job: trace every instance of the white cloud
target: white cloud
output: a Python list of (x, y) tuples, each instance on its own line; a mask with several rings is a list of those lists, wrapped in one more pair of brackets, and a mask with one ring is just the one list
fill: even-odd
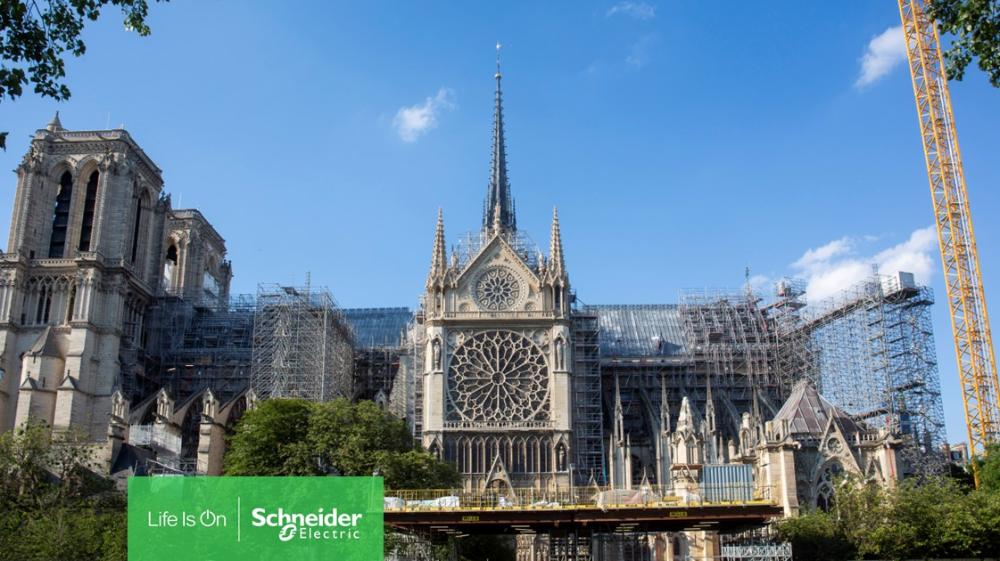
[(807, 250), (792, 266), (798, 269), (808, 269), (814, 266), (828, 261), (833, 258), (851, 252), (851, 238), (845, 237), (830, 242), (818, 248)]
[(904, 242), (880, 252), (874, 256), (874, 260), (885, 273), (891, 273), (897, 271), (905, 271), (914, 273), (917, 282), (928, 283), (934, 269), (934, 264), (938, 258), (934, 253), (938, 249), (937, 240), (937, 234), (933, 225), (928, 227), (914, 231), (909, 238)]
[(905, 41), (902, 26), (895, 26), (888, 29), (871, 39), (864, 54), (861, 59), (861, 67), (860, 74), (855, 83), (855, 87), (862, 88), (878, 80), (906, 59)]
[(753, 290), (757, 292), (766, 292), (773, 288), (773, 286), (777, 280), (767, 275), (758, 274), (754, 274), (747, 281)]
[(648, 63), (650, 57), (649, 52), (656, 41), (656, 35), (645, 35), (635, 42), (631, 47), (629, 53), (625, 59), (625, 63), (637, 70), (640, 69)]
[(397, 111), (393, 124), (401, 140), (405, 142), (414, 142), (422, 135), (437, 126), (440, 113), (444, 110), (449, 110), (455, 107), (453, 90), (442, 86), (435, 96), (426, 98), (423, 103), (401, 108)]
[(913, 273), (917, 282), (926, 284), (930, 282), (934, 269), (936, 242), (936, 233), (933, 225), (912, 232), (907, 240), (894, 246), (877, 251), (870, 255), (862, 255), (859, 246), (877, 240), (870, 235), (859, 238), (844, 237), (805, 252), (792, 266), (797, 275), (805, 279), (807, 283), (806, 293), (810, 302), (819, 302), (838, 295), (844, 290), (871, 276), (875, 264), (881, 274), (893, 274), (899, 270)]
[(649, 20), (655, 18), (656, 9), (653, 5), (643, 2), (636, 2), (625, 0), (614, 4), (606, 13), (606, 17), (611, 17), (615, 15), (624, 15), (642, 20)]

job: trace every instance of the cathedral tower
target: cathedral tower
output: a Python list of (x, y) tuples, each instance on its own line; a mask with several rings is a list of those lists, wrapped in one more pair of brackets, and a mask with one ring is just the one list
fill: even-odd
[(227, 299), (231, 269), (225, 258), (225, 243), (197, 211), (173, 211), (163, 189), (161, 171), (125, 130), (66, 131), (57, 114), (47, 126), (37, 131), (17, 171), (17, 186), (7, 251), (0, 255), (0, 430), (9, 429), (32, 417), (60, 430), (73, 429), (101, 441), (107, 433), (113, 393), (119, 389), (125, 397), (136, 397), (141, 391), (136, 382), (144, 378), (150, 307), (156, 298), (181, 295), (197, 305), (215, 306)]
[(448, 258), (442, 216), (439, 212), (423, 307), (424, 351), (422, 440), (425, 448), (457, 466), (468, 489), (523, 487), (550, 488), (569, 486), (572, 451), (571, 384), (569, 281), (565, 266), (558, 215), (553, 213), (548, 259), (516, 228), (516, 216), (507, 173), (500, 69), (497, 65), (491, 169), (481, 231), (471, 234)]

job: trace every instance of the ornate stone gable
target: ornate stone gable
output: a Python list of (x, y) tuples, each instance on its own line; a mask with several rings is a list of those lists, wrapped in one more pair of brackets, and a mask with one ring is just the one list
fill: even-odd
[(501, 235), (493, 237), (457, 276), (452, 286), (454, 292), (457, 312), (511, 312), (542, 310), (541, 283), (539, 278)]

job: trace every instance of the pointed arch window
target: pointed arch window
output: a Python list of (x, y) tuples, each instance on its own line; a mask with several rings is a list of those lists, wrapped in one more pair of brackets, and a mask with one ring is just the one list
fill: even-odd
[(143, 196), (136, 197), (134, 215), (134, 223), (131, 248), (131, 263), (135, 264), (138, 254), (141, 228), (143, 204)]
[(78, 247), (79, 251), (90, 251), (94, 221), (99, 175), (99, 171), (94, 171), (90, 176), (87, 183), (79, 244)]
[(66, 323), (71, 322), (74, 318), (74, 311), (76, 299), (76, 287), (74, 284), (70, 289), (65, 319)]
[(167, 250), (165, 258), (162, 283), (166, 290), (171, 291), (176, 289), (175, 276), (177, 273), (177, 269), (179, 257), (178, 249), (176, 243), (171, 243)]
[(51, 234), (48, 254), (48, 258), (62, 258), (64, 254), (72, 193), (72, 175), (67, 171), (61, 176), (53, 213)]

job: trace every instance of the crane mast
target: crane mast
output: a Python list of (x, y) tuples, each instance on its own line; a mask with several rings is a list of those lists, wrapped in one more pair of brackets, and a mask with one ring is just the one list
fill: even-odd
[[(983, 453), (987, 445), (1000, 442), (1000, 411), (997, 406), (1000, 390), (985, 297), (962, 163), (936, 26), (925, 10), (923, 0), (898, 0), (931, 192), (948, 300), (967, 426), (970, 457)], [(973, 471), (977, 486), (979, 482), (978, 469), (973, 461)]]

